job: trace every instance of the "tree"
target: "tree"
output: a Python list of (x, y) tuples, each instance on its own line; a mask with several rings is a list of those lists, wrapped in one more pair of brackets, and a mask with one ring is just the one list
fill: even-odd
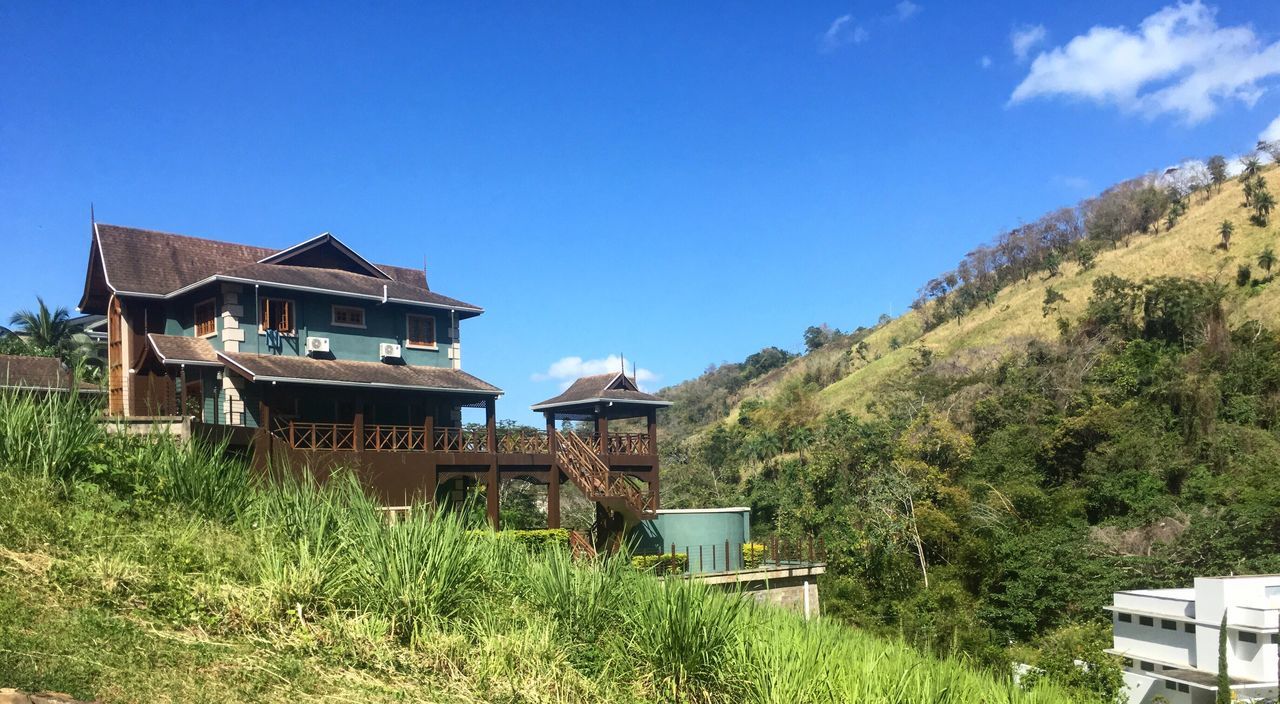
[(1052, 313), (1057, 312), (1059, 308), (1058, 304), (1062, 302), (1067, 302), (1068, 300), (1064, 295), (1055, 288), (1051, 286), (1046, 289), (1042, 307), (1043, 317), (1047, 317)]
[(1268, 154), (1270, 156), (1273, 163), (1280, 163), (1280, 139), (1267, 141), (1265, 140), (1259, 140), (1256, 147), (1258, 151)]
[(1270, 214), (1275, 206), (1276, 202), (1274, 197), (1267, 188), (1264, 180), (1258, 176), (1253, 194), (1252, 202), (1253, 214), (1250, 219), (1256, 226), (1265, 227), (1268, 223)]
[(806, 329), (803, 334), (803, 340), (807, 352), (812, 352), (826, 345), (834, 338), (838, 331), (834, 331), (825, 323), (820, 326), (811, 326)]
[(1276, 261), (1276, 255), (1272, 247), (1268, 246), (1258, 255), (1257, 264), (1269, 274)]
[(1224, 157), (1220, 155), (1215, 155), (1208, 160), (1207, 165), (1209, 171), (1211, 183), (1220, 191), (1227, 178), (1227, 163)]
[(1234, 226), (1229, 220), (1224, 220), (1219, 227), (1219, 232), (1221, 239), (1220, 248), (1224, 250), (1229, 250), (1230, 242), (1232, 236), (1234, 232)]
[(1257, 155), (1253, 154), (1246, 157), (1241, 160), (1242, 171), (1239, 177), (1241, 183), (1244, 183), (1252, 179), (1259, 174), (1261, 167), (1261, 162)]
[(38, 349), (47, 350), (60, 357), (69, 357), (76, 348), (75, 331), (69, 322), (70, 314), (67, 308), (61, 307), (50, 310), (42, 298), (37, 297), (38, 305), (37, 310), (21, 309), (12, 315), (9, 322), (14, 332), (25, 338), (28, 344)]
[(1230, 687), (1230, 678), (1228, 672), (1227, 645), (1227, 619), (1226, 610), (1224, 609), (1218, 636), (1218, 657), (1217, 690), (1215, 704), (1231, 704), (1233, 699)]

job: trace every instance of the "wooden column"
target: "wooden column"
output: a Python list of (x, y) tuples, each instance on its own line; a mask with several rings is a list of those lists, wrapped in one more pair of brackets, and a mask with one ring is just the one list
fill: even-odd
[[(658, 453), (657, 434), (657, 409), (649, 409), (646, 415), (649, 452), (656, 457)], [(650, 470), (649, 488), (651, 493), (655, 510), (660, 506), (659, 464), (655, 461)]]
[(187, 387), (187, 377), (185, 368), (185, 364), (180, 365), (180, 378), (178, 383), (180, 384), (180, 399), (179, 401), (180, 407), (178, 411), (175, 415), (179, 415), (185, 419), (187, 416), (188, 398)]
[(597, 433), (599, 437), (599, 446), (597, 450), (602, 453), (608, 452), (608, 419), (605, 413), (605, 408), (602, 406), (597, 409)]
[(426, 498), (430, 506), (435, 509), (437, 505), (438, 479), (437, 461), (434, 449), (434, 420), (431, 415), (427, 415), (423, 425), (424, 438), (423, 443), (423, 449), (425, 454), (426, 472), (426, 485), (427, 493)]
[(487, 511), (490, 522), (495, 531), (500, 530), (499, 507), (499, 480), (496, 447), (496, 401), (493, 397), (485, 401), (487, 440), (487, 451), (490, 458), (487, 481)]
[(547, 525), (549, 529), (558, 529), (561, 525), (560, 496), (560, 471), (556, 457), (556, 440), (555, 417), (553, 412), (546, 412), (546, 418), (548, 450), (550, 454), (550, 464), (547, 474), (548, 479), (547, 490)]
[(357, 403), (353, 421), (353, 446), (355, 453), (363, 452), (364, 446), (364, 420), (363, 405)]

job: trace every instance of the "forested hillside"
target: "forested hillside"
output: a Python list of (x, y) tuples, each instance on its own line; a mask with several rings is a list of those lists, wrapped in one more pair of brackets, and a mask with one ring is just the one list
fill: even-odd
[[(670, 416), (683, 431), (665, 447), (665, 505), (751, 504), (759, 533), (818, 534), (827, 542), (832, 567), (823, 602), (832, 615), (940, 652), (961, 651), (986, 662), (1033, 661), (1070, 680), (1074, 656), (1097, 661), (1109, 635), (1104, 605), (1116, 588), (1186, 585), (1194, 575), (1280, 571), (1280, 294), (1273, 280), (1280, 237), (1271, 216), (1280, 170), (1248, 158), (1231, 171), (1221, 157), (1119, 184), (1097, 197), (1001, 235), (925, 286), (909, 314), (849, 333), (813, 328), (806, 332), (807, 353), (753, 374), (750, 365), (725, 365), (665, 393), (676, 402)], [(1076, 684), (1106, 695), (1115, 685), (1104, 678)]]

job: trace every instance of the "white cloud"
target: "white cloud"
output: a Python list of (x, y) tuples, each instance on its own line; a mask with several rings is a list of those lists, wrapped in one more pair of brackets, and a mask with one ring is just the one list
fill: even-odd
[(920, 12), (922, 8), (917, 4), (908, 0), (903, 0), (895, 6), (896, 17), (900, 21), (906, 21)]
[(1013, 30), (1010, 35), (1011, 48), (1014, 54), (1019, 61), (1025, 60), (1033, 48), (1044, 41), (1047, 36), (1047, 30), (1042, 24), (1035, 25), (1024, 25)]
[(1264, 92), (1263, 81), (1280, 75), (1280, 41), (1265, 46), (1249, 26), (1218, 27), (1213, 9), (1197, 1), (1164, 8), (1143, 20), (1137, 29), (1096, 26), (1064, 45), (1037, 55), (1026, 78), (1013, 90), (1010, 105), (1034, 98), (1061, 96), (1088, 100), (1152, 118), (1166, 113), (1180, 116), (1188, 123), (1197, 123), (1213, 115), (1224, 101), (1237, 100), (1251, 107)]
[(820, 43), (820, 49), (824, 52), (831, 52), (845, 45), (862, 43), (869, 38), (869, 34), (865, 28), (855, 22), (851, 14), (846, 14), (834, 19), (827, 31), (822, 36)]
[(990, 56), (984, 55), (979, 60), (979, 64), (981, 68), (986, 69), (990, 68), (992, 66), (993, 62)]
[[(603, 358), (586, 360), (578, 356), (567, 356), (553, 362), (545, 372), (536, 373), (531, 376), (533, 381), (558, 381), (562, 390), (566, 388), (575, 380), (584, 376), (608, 373), (615, 373), (622, 370), (622, 358), (618, 355), (609, 355)], [(649, 390), (649, 383), (658, 380), (659, 376), (647, 368), (640, 367), (635, 369), (634, 375), (639, 386), (644, 390)], [(628, 360), (627, 374), (632, 375), (631, 364)]]
[(1259, 140), (1269, 142), (1276, 141), (1280, 141), (1280, 115), (1263, 130), (1259, 136)]

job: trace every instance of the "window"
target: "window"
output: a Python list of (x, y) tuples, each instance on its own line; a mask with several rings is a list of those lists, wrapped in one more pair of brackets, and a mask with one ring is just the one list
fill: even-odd
[(435, 324), (435, 318), (428, 315), (409, 314), (405, 317), (407, 322), (406, 343), (409, 348), (433, 349), (436, 347)]
[(337, 326), (361, 328), (365, 328), (365, 312), (363, 308), (352, 306), (333, 305), (332, 308), (332, 324)]
[(1161, 628), (1165, 630), (1177, 630), (1177, 624), (1175, 621), (1162, 619), (1161, 622)]
[(1171, 680), (1165, 680), (1164, 683), (1165, 688), (1171, 690), (1177, 690), (1177, 684)]
[(1240, 631), (1238, 636), (1239, 642), (1250, 643), (1257, 643), (1257, 634), (1252, 632)]
[(294, 302), (289, 300), (270, 298), (263, 298), (260, 302), (260, 332), (275, 330), (282, 334), (293, 335), (295, 330)]
[(1272, 644), (1280, 644), (1280, 634), (1272, 634), (1271, 636), (1271, 640)]
[(1184, 693), (1189, 693), (1189, 685), (1185, 683), (1177, 683), (1177, 691)]
[(1133, 659), (1129, 658), (1123, 658), (1123, 665), (1126, 667), (1133, 667), (1134, 663)]
[(1153, 663), (1147, 662), (1140, 662), (1140, 669), (1143, 671), (1154, 671), (1155, 667)]
[(1139, 624), (1143, 626), (1154, 626), (1154, 621), (1152, 617), (1140, 616), (1139, 619)]
[(195, 304), (194, 311), (195, 334), (198, 338), (216, 334), (216, 300), (212, 298)]
[(1125, 623), (1132, 623), (1132, 615), (1127, 613), (1120, 613), (1117, 615), (1119, 621)]
[(1187, 623), (1183, 626), (1185, 633), (1195, 633), (1196, 629), (1195, 624)]

